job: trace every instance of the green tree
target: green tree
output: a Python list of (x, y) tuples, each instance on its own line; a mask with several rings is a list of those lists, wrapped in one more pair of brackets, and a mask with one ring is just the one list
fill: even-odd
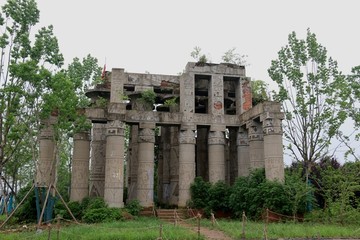
[(277, 83), (279, 90), (274, 99), (283, 102), (283, 109), (286, 115), (284, 123), (284, 134), (288, 144), (287, 147), (294, 159), (303, 163), (306, 170), (306, 177), (309, 174), (312, 164), (327, 154), (329, 145), (348, 116), (348, 110), (352, 104), (349, 98), (351, 90), (346, 82), (345, 76), (338, 71), (337, 62), (330, 57), (328, 59), (326, 48), (319, 44), (315, 35), (308, 30), (306, 39), (298, 39), (295, 32), (290, 33), (288, 39), (288, 44), (278, 52), (278, 59), (272, 61), (271, 66), (268, 70), (270, 77)]
[(193, 50), (190, 55), (191, 55), (191, 57), (195, 59), (198, 63), (202, 63), (203, 64), (208, 62), (208, 59), (206, 55), (201, 52), (201, 48), (197, 46), (195, 46)]
[(223, 62), (228, 63), (239, 65), (247, 65), (247, 60), (245, 59), (249, 56), (245, 55), (242, 55), (236, 52), (236, 48), (234, 47), (225, 52), (224, 55), (222, 57)]
[[(0, 26), (1, 30), (0, 41), (0, 50), (1, 54), (0, 59), (0, 175), (5, 171), (9, 177), (16, 177), (15, 169), (21, 170), (16, 165), (16, 161), (20, 162), (27, 159), (31, 159), (35, 160), (37, 157), (37, 137), (39, 126), (39, 118), (43, 94), (47, 92), (52, 74), (56, 72), (63, 64), (63, 57), (60, 52), (57, 40), (53, 33), (53, 27), (51, 26), (40, 28), (33, 38), (30, 30), (39, 22), (39, 12), (35, 0), (8, 0), (2, 8), (0, 15)], [(6, 171), (6, 164), (9, 164), (9, 172)], [(12, 182), (17, 181), (14, 178)]]
[(262, 102), (270, 100), (270, 98), (268, 92), (268, 84), (262, 80), (252, 80), (251, 82), (252, 98), (252, 102), (253, 106), (254, 106)]

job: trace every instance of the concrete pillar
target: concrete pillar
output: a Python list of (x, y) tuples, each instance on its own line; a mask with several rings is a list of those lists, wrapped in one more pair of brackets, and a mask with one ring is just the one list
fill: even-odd
[(169, 170), (170, 177), (169, 196), (169, 204), (172, 205), (176, 205), (178, 204), (179, 196), (179, 128), (176, 126), (171, 126), (170, 129), (170, 149)]
[(158, 146), (157, 161), (158, 159), (157, 168), (157, 197), (158, 201), (160, 204), (164, 204), (164, 180), (164, 140), (165, 142), (164, 135), (164, 130), (166, 127), (161, 126), (160, 129), (160, 134), (158, 137)]
[(243, 113), (247, 111), (251, 108), (252, 108), (252, 100), (251, 83), (250, 78), (244, 77), (239, 79), (241, 80), (238, 83), (237, 81), (236, 90), (236, 112), (238, 115)]
[[(164, 204), (169, 204), (170, 196), (170, 164), (171, 156), (170, 158), (171, 152), (170, 154), (171, 149), (170, 136), (170, 127), (166, 126), (162, 126), (161, 129), (161, 138), (160, 143), (162, 146), (162, 162), (159, 162), (158, 169), (159, 184), (162, 186), (158, 189), (158, 193), (159, 201)], [(161, 179), (160, 177), (161, 174)]]
[(196, 144), (195, 135), (195, 126), (181, 126), (179, 137), (179, 196), (178, 207), (185, 207), (187, 203), (191, 198), (190, 191), (190, 184), (194, 181), (195, 175), (195, 142)]
[(238, 176), (238, 155), (237, 136), (238, 132), (237, 128), (229, 128), (229, 140), (228, 144), (229, 152), (228, 158), (229, 166), (229, 172), (228, 170), (229, 178), (228, 176), (229, 181), (229, 185), (232, 185), (235, 181)]
[(200, 176), (202, 177), (204, 181), (209, 181), (208, 166), (208, 144), (207, 146), (208, 138), (208, 128), (206, 127), (199, 127), (197, 128), (196, 147), (196, 176)]
[(123, 198), (124, 178), (124, 133), (125, 123), (118, 120), (108, 122), (107, 126), (106, 149), (105, 180), (104, 199), (107, 204), (111, 207), (117, 207), (119, 208), (124, 206)]
[(53, 126), (58, 118), (51, 116), (49, 119), (42, 121), (43, 128), (40, 130), (39, 145), (39, 158), (36, 178), (37, 186), (40, 187), (47, 187), (51, 184), (55, 184), (56, 164), (55, 146)]
[(243, 127), (239, 127), (239, 129), (237, 135), (237, 150), (238, 170), (238, 176), (241, 177), (245, 177), (249, 175), (250, 171), (250, 166), (249, 145), (249, 139), (247, 130)]
[(276, 118), (272, 118), (268, 116), (263, 119), (264, 139), (264, 154), (265, 168), (266, 178), (269, 180), (278, 180), (282, 182), (284, 181), (284, 166), (283, 153), (282, 134), (281, 119)]
[(88, 132), (78, 133), (74, 134), (73, 141), (74, 141), (73, 152), (72, 168), (71, 175), (71, 186), (70, 201), (81, 201), (89, 195), (89, 171), (90, 149), (90, 137)]
[(129, 153), (129, 161), (127, 165), (128, 167), (127, 171), (129, 176), (128, 183), (129, 187), (128, 188), (128, 200), (130, 201), (136, 199), (136, 190), (138, 163), (138, 134), (139, 130), (138, 125), (131, 125), (130, 130), (129, 149), (128, 147)]
[(91, 163), (90, 180), (89, 193), (90, 197), (104, 197), (105, 172), (106, 138), (106, 124), (93, 124), (92, 130), (91, 153)]
[(139, 127), (138, 146), (138, 160), (137, 183), (137, 198), (140, 202), (141, 206), (145, 207), (149, 207), (154, 205), (153, 201), (154, 191), (154, 150), (155, 136), (154, 132), (155, 124), (151, 123), (140, 123)]
[(214, 183), (218, 181), (225, 181), (225, 145), (225, 135), (224, 131), (212, 131), (212, 129), (210, 129), (208, 140), (209, 172), (209, 182)]
[(223, 75), (216, 74), (212, 74), (212, 77), (209, 86), (209, 92), (208, 96), (209, 100), (208, 113), (214, 115), (223, 116), (224, 114), (224, 94), (223, 79)]
[(263, 137), (262, 126), (260, 122), (253, 120), (251, 120), (247, 122), (247, 126), (249, 133), (249, 151), (250, 165), (250, 169), (264, 168), (265, 167), (264, 158), (264, 146)]

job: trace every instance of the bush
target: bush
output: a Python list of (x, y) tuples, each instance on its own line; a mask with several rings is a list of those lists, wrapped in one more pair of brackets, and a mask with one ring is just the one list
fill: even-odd
[[(14, 215), (16, 219), (18, 219), (19, 222), (23, 222), (36, 221), (37, 217), (36, 206), (36, 201), (35, 192), (33, 189), (32, 191), (28, 196), (27, 198), (17, 210)], [(33, 184), (29, 183), (25, 188), (20, 189), (16, 197), (16, 201), (18, 202), (22, 201), (25, 196), (31, 188)]]
[(96, 208), (94, 209), (90, 209), (86, 211), (85, 212), (83, 218), (82, 218), (84, 222), (89, 223), (97, 223), (105, 221), (111, 213), (111, 210), (108, 208)]
[[(77, 220), (81, 219), (83, 214), (83, 209), (80, 203), (75, 201), (67, 203), (67, 205), (71, 212)], [(57, 201), (56, 205), (55, 206), (55, 215), (60, 215), (65, 219), (72, 219), (72, 217), (64, 205), (61, 201)]]
[(189, 207), (200, 209), (205, 208), (208, 206), (209, 196), (209, 192), (211, 185), (210, 183), (206, 182), (200, 177), (196, 177), (190, 187), (191, 198), (191, 202), (189, 203)]
[(229, 206), (230, 188), (226, 183), (222, 181), (219, 181), (210, 187), (208, 194), (208, 202), (207, 207), (214, 211), (220, 210), (223, 211), (227, 211), (229, 210)]
[(134, 216), (139, 216), (141, 209), (142, 211), (142, 206), (141, 206), (139, 201), (137, 200), (132, 200), (126, 205), (125, 209), (126, 207), (127, 212)]
[(267, 181), (265, 178), (265, 174), (264, 169), (259, 169), (254, 171), (247, 177), (242, 177), (237, 180), (234, 185), (230, 197), (229, 204), (236, 216), (241, 216), (242, 212), (245, 211), (247, 216), (256, 219), (260, 218), (265, 209), (267, 208), (272, 211), (291, 216), (292, 214), (293, 206), (288, 193), (286, 190), (285, 185), (281, 183), (272, 181)]

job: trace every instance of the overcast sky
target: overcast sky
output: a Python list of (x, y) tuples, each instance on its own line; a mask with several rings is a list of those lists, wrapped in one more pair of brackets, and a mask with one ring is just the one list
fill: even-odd
[(287, 42), (287, 37), (290, 32), (295, 31), (299, 37), (305, 37), (307, 27), (317, 35), (318, 41), (328, 49), (328, 54), (338, 61), (340, 69), (347, 74), (353, 66), (360, 65), (360, 35), (358, 25), (360, 23), (359, 4), (357, 0), (336, 1), (315, 0), (301, 0), (297, 1), (285, 0), (244, 1), (240, 0), (183, 0), (179, 1), (163, 0), (124, 1), (118, 0), (37, 0), (40, 11), (40, 25), (53, 25), (67, 63), (71, 62), (74, 57), (84, 57), (89, 53), (99, 59), (100, 66), (104, 64), (106, 59), (107, 69), (115, 68), (124, 68), (129, 72), (146, 72), (164, 74), (176, 74), (182, 71), (188, 61), (192, 61), (190, 53), (196, 45), (201, 47), (204, 53), (210, 56), (211, 61), (215, 63), (221, 61), (221, 56), (229, 49), (234, 47), (242, 54), (247, 54), (250, 65), (247, 69), (247, 75), (252, 78), (271, 82), (267, 72), (272, 59), (277, 58), (277, 53)]
[[(305, 37), (307, 28), (317, 35), (318, 42), (327, 48), (328, 54), (338, 61), (340, 70), (348, 74), (353, 66), (360, 65), (360, 36), (359, 25), (360, 21), (359, 6), (359, 1), (355, 0), (338, 1), (334, 0), (246, 0), (183, 0), (179, 1), (163, 0), (124, 0), (37, 0), (40, 13), (40, 26), (46, 26), (52, 24), (67, 64), (71, 62), (74, 57), (84, 58), (88, 53), (98, 58), (100, 66), (104, 66), (106, 58), (107, 69), (116, 68), (124, 68), (129, 72), (148, 72), (156, 74), (176, 74), (182, 71), (188, 61), (193, 61), (189, 54), (195, 46), (201, 47), (204, 53), (208, 55), (213, 63), (221, 62), (221, 56), (228, 50), (235, 47), (239, 53), (248, 55), (247, 76), (256, 79), (260, 79), (272, 84), (267, 72), (272, 60), (277, 57), (277, 53), (287, 42), (288, 34), (295, 30), (299, 38)], [(2, 6), (6, 0), (0, 0)]]

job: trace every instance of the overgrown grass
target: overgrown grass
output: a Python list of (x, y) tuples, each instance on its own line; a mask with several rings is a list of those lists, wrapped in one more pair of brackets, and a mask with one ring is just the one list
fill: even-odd
[[(90, 240), (107, 240), (130, 239), (157, 239), (160, 235), (160, 226), (162, 223), (162, 235), (163, 239), (197, 239), (197, 234), (188, 229), (177, 226), (176, 227), (172, 224), (162, 222), (155, 218), (140, 218), (133, 220), (107, 223), (95, 224), (88, 225), (90, 224), (73, 225), (65, 227), (61, 226), (59, 234), (61, 240), (79, 240), (83, 239)], [(23, 233), (13, 233), (9, 234), (5, 233), (0, 233), (0, 239), (5, 240), (20, 240), (24, 239), (44, 240), (48, 239), (48, 230), (45, 230), (40, 233), (36, 233), (35, 231)], [(51, 239), (57, 239), (56, 225), (52, 225)]]
[[(299, 223), (287, 222), (285, 223), (269, 223), (266, 230), (268, 239), (287, 238), (319, 238), (329, 237), (333, 238), (338, 237), (360, 237), (360, 225), (350, 225), (346, 226), (316, 223)], [(243, 226), (241, 221), (231, 220), (217, 220), (213, 228), (211, 221), (201, 219), (201, 226), (204, 226), (220, 230), (235, 239), (241, 239), (243, 231)], [(260, 239), (264, 238), (265, 223), (261, 222), (255, 222), (247, 221), (245, 225), (245, 235), (247, 239)]]

